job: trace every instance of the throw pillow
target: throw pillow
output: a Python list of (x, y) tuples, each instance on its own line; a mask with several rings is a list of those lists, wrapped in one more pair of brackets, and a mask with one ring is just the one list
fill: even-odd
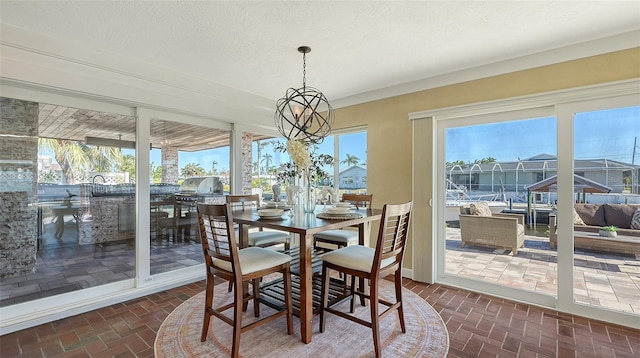
[(574, 204), (574, 208), (582, 220), (585, 224), (585, 225), (602, 227), (607, 225), (606, 220), (605, 222), (604, 206), (599, 204), (584, 204), (580, 203), (578, 204)]
[(488, 204), (488, 202), (479, 202), (475, 203), (471, 203), (470, 206), (470, 211), (471, 215), (486, 216), (492, 216), (492, 214)]
[(574, 207), (573, 212), (573, 224), (576, 225), (585, 225), (584, 221), (582, 219), (578, 214)]
[(640, 209), (637, 209), (634, 213), (632, 218), (631, 225), (631, 229), (640, 229)]

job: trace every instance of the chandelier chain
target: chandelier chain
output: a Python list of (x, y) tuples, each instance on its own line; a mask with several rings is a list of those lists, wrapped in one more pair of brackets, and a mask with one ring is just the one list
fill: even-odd
[(306, 53), (303, 53), (303, 89), (306, 88)]

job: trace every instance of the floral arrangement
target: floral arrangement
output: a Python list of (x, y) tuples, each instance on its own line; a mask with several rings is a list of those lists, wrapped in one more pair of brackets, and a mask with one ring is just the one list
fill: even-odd
[(601, 227), (601, 230), (608, 232), (617, 232), (617, 228), (616, 226), (608, 225), (610, 226), (605, 226)]
[(307, 180), (312, 183), (329, 177), (328, 173), (321, 168), (326, 165), (333, 165), (334, 161), (333, 157), (325, 154), (315, 155), (315, 151), (317, 150), (317, 146), (310, 147), (308, 144), (297, 140), (289, 140), (286, 144), (278, 143), (274, 144), (274, 149), (283, 152), (287, 152), (291, 158), (292, 162), (281, 164), (276, 173), (276, 177), (279, 182), (286, 183), (292, 183), (296, 177), (301, 177), (305, 175)]
[(291, 140), (287, 142), (286, 149), (293, 161), (295, 166), (300, 169), (304, 169), (309, 167), (312, 163), (310, 154), (307, 146), (303, 143), (299, 141), (295, 140)]

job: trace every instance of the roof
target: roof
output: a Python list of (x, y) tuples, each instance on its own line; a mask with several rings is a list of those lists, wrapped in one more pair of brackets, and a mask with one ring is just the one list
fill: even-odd
[[(580, 191), (586, 193), (608, 193), (612, 191), (612, 188), (606, 186), (599, 183), (576, 174), (574, 174), (574, 187), (576, 191)], [(550, 191), (551, 187), (557, 184), (557, 174), (548, 178), (533, 184), (524, 187), (526, 190), (536, 192), (546, 192)]]

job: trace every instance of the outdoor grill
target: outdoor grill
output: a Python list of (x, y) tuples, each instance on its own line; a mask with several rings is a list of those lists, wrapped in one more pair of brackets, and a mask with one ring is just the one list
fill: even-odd
[(223, 186), (219, 177), (213, 176), (205, 176), (201, 177), (193, 177), (185, 179), (181, 185), (180, 184), (179, 192), (175, 193), (175, 197), (176, 201), (189, 202), (193, 202), (198, 201), (203, 202), (207, 202), (206, 198), (219, 196), (223, 195)]

